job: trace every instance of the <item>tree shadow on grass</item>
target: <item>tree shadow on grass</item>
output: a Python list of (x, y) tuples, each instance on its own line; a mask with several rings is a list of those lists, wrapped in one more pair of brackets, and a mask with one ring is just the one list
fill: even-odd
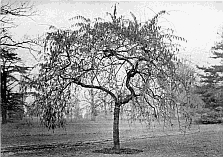
[(142, 150), (127, 148), (122, 148), (118, 151), (113, 148), (105, 148), (98, 150), (94, 150), (93, 153), (97, 153), (110, 154), (137, 154), (143, 152)]

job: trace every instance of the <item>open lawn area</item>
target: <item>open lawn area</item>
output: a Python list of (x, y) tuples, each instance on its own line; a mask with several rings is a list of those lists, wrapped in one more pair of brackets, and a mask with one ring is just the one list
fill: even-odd
[(29, 157), (46, 156), (58, 157), (89, 156), (95, 157), (102, 156), (145, 156), (158, 157), (165, 156), (174, 157), (172, 156), (189, 157), (197, 156), (204, 157), (204, 156), (211, 157), (223, 157), (223, 124), (203, 125), (193, 125), (191, 129), (186, 132), (186, 134), (179, 132), (176, 124), (171, 127), (164, 129), (162, 124), (148, 127), (149, 126), (137, 122), (130, 124), (127, 121), (121, 120), (120, 125), (120, 132), (121, 148), (131, 148), (143, 151), (136, 154), (106, 154), (96, 153), (93, 151), (112, 147), (112, 120), (99, 120), (95, 122), (89, 121), (77, 121), (68, 123), (65, 129), (56, 129), (54, 132), (43, 127), (35, 121), (27, 124), (27, 119), (19, 122), (6, 124), (1, 126), (1, 156)]

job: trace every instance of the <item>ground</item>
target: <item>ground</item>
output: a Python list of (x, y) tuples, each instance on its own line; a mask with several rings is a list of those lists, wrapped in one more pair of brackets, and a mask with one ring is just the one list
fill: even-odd
[(146, 157), (150, 156), (157, 157), (167, 156), (172, 157), (192, 157), (196, 156), (205, 157), (203, 156), (212, 157), (223, 157), (223, 124), (199, 125), (193, 125), (192, 128), (185, 133), (179, 131), (177, 125), (164, 129), (162, 125), (156, 124), (155, 127), (153, 125), (149, 126), (137, 122), (135, 123), (129, 123), (123, 120), (120, 123), (120, 131), (121, 147), (141, 150), (135, 154), (124, 154), (120, 155), (114, 154), (106, 154), (98, 153), (100, 150), (110, 148), (112, 147), (112, 121), (108, 120), (92, 122), (90, 121), (77, 121), (68, 123), (65, 129), (56, 129), (54, 132), (40, 126), (35, 120), (30, 123), (26, 120), (20, 121), (21, 122), (7, 124), (1, 126), (1, 156), (28, 157), (46, 156), (59, 157), (68, 157), (81, 156), (96, 157), (100, 156), (113, 157), (131, 156)]

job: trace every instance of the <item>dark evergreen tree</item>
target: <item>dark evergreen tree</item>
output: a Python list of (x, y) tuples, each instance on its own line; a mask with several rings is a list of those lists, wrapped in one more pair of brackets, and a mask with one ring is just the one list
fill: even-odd
[(28, 17), (33, 15), (32, 8), (27, 2), (17, 2), (10, 4), (10, 2), (5, 2), (1, 4), (0, 17), (0, 22), (1, 26), (0, 31), (0, 54), (1, 76), (1, 106), (2, 122), (3, 124), (7, 122), (7, 111), (14, 111), (18, 112), (22, 111), (23, 107), (23, 93), (19, 92), (14, 89), (18, 89), (24, 81), (21, 82), (20, 79), (25, 80), (22, 76), (24, 77), (29, 67), (24, 67), (21, 61), (17, 54), (17, 50), (20, 48), (31, 49), (30, 46), (31, 40), (16, 41), (10, 32), (11, 28), (14, 28), (18, 26), (14, 22), (15, 17)]
[[(24, 67), (21, 63), (21, 58), (18, 57), (16, 53), (13, 53), (14, 49), (10, 50), (11, 49), (6, 49), (1, 49), (1, 55), (0, 53), (1, 63), (1, 95), (2, 101), (1, 105), (2, 117), (2, 122), (3, 124), (7, 122), (7, 112), (13, 112), (22, 113), (23, 111), (24, 100), (23, 102), (24, 93), (20, 91), (19, 90), (20, 86), (22, 85), (27, 78), (26, 74), (29, 69), (28, 67)], [(20, 80), (22, 79), (23, 81)]]
[(216, 65), (213, 65), (209, 67), (199, 67), (198, 65), (198, 69), (202, 70), (204, 73), (205, 74), (200, 74), (201, 81), (201, 85), (198, 87), (198, 91), (197, 92), (202, 95), (203, 99), (206, 104), (206, 107), (211, 108), (215, 108), (218, 106), (222, 106), (223, 108), (223, 32), (221, 35), (221, 41), (216, 43), (214, 47), (212, 47), (212, 56), (211, 58), (220, 60), (220, 64)]

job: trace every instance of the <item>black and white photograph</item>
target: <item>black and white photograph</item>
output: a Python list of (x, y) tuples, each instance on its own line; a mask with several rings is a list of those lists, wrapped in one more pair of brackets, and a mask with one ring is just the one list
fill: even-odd
[(0, 101), (1, 157), (223, 157), (223, 1), (115, 1), (105, 0), (101, 1), (49, 0), (0, 0), (0, 50), (1, 92)]

